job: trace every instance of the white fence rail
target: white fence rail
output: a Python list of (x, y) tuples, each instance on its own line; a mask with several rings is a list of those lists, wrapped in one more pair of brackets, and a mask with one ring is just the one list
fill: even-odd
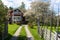
[[(45, 28), (44, 31), (44, 39), (46, 40), (50, 40), (50, 30), (49, 30)], [(51, 40), (56, 40), (56, 36), (58, 39), (59, 40), (60, 40), (59, 36), (58, 38), (57, 35), (57, 34), (58, 33), (54, 32), (55, 33), (51, 32)], [(60, 34), (59, 33), (59, 35), (60, 35)]]

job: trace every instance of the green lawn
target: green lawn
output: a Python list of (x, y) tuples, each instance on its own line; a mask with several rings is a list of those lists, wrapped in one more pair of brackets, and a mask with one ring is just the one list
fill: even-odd
[(22, 26), (21, 32), (18, 38), (18, 40), (26, 40), (27, 39), (26, 34), (25, 28), (23, 27)]
[(41, 38), (40, 37), (37, 31), (37, 26), (33, 26), (35, 27), (33, 29), (29, 27), (28, 27), (34, 38), (34, 40), (44, 40)]
[[(49, 29), (47, 30), (51, 30), (51, 26), (43, 26), (43, 27)], [(56, 29), (53, 25), (52, 28), (52, 32), (56, 32)], [(60, 27), (58, 27), (58, 31), (60, 32)], [(41, 25), (41, 27), (42, 27), (42, 26)]]
[(19, 25), (15, 24), (9, 24), (8, 27), (8, 38), (5, 39), (8, 40), (13, 36), (13, 35), (19, 27)]
[(8, 27), (8, 33), (11, 35), (13, 35), (15, 32), (19, 27), (19, 25), (15, 24), (11, 24), (13, 25), (9, 24)]

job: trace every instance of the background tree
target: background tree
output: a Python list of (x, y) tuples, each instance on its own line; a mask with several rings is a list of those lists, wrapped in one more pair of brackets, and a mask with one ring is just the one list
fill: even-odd
[[(33, 11), (35, 12), (36, 24), (37, 22), (38, 28), (38, 32), (41, 36), (42, 35), (43, 38), (43, 31), (40, 26), (42, 23), (42, 27), (43, 27), (46, 14), (47, 14), (47, 10), (49, 10), (49, 5), (51, 5), (47, 2), (35, 1), (37, 2), (33, 2), (31, 6)], [(40, 30), (41, 30), (41, 31), (40, 32)]]
[(35, 26), (36, 21), (34, 11), (33, 12), (30, 8), (24, 15), (27, 21), (28, 21), (28, 24), (32, 29), (34, 24)]
[[(31, 11), (29, 13), (27, 13), (32, 15), (33, 13), (34, 17), (34, 18), (30, 20), (33, 20), (35, 17), (35, 21), (37, 20), (39, 26), (41, 24), (39, 24), (41, 20), (42, 22), (43, 13), (44, 15), (48, 12), (46, 11), (49, 10), (49, 3), (47, 2), (48, 3), (44, 2), (36, 1), (37, 2), (32, 2), (31, 5)], [(34, 12), (30, 13), (32, 10)], [(33, 21), (33, 22), (34, 22), (34, 21)]]
[[(7, 20), (6, 16), (7, 18), (7, 14), (8, 8), (7, 7), (3, 5), (2, 1), (0, 0), (0, 39), (3, 39), (1, 38), (3, 33), (4, 33), (5, 29), (4, 28), (8, 25), (5, 24)], [(7, 31), (7, 30), (6, 29), (6, 31)]]
[(8, 8), (11, 10), (13, 10), (13, 8), (11, 7)]
[[(44, 33), (40, 32), (40, 26), (42, 23), (43, 27), (45, 25), (50, 25), (51, 20), (53, 18), (52, 22), (53, 20), (53, 24), (51, 23), (53, 25), (55, 25), (56, 20), (55, 17), (56, 19), (54, 10), (50, 10), (49, 7), (50, 7), (50, 3), (48, 2), (34, 1), (36, 2), (32, 2), (31, 5), (31, 9), (29, 10), (25, 13), (27, 18), (28, 19), (30, 20), (28, 20), (30, 24), (29, 26), (31, 26), (35, 23), (33, 22), (37, 23), (38, 27), (38, 33), (42, 35)], [(52, 14), (53, 12), (53, 16), (52, 18)], [(43, 31), (42, 29), (41, 31)]]
[(22, 2), (21, 6), (19, 8), (24, 14), (26, 11), (24, 2)]

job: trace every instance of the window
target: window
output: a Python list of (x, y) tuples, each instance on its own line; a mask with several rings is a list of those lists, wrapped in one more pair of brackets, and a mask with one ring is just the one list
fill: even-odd
[(20, 19), (20, 17), (17, 18)]

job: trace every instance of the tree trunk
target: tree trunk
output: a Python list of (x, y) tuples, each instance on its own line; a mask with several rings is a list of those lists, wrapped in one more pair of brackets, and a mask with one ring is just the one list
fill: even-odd
[(37, 21), (38, 27), (38, 32), (40, 35), (40, 21), (39, 20)]
[(4, 34), (5, 39), (8, 35), (8, 20), (6, 20), (4, 30), (5, 28), (4, 33)]
[(5, 19), (4, 26), (4, 30), (2, 36), (2, 40), (4, 40), (8, 35), (8, 21), (9, 20)]

